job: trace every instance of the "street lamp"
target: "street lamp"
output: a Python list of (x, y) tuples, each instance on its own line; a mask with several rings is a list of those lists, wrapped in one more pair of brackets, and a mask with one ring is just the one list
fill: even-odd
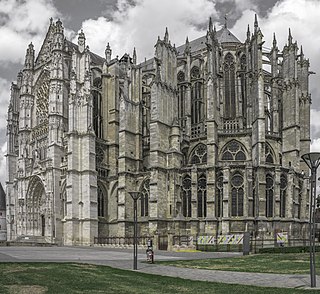
[(320, 162), (320, 153), (313, 152), (309, 153), (303, 155), (302, 158), (307, 165), (311, 171), (311, 187), (310, 200), (309, 204), (310, 210), (309, 231), (310, 247), (309, 252), (310, 250), (310, 268), (311, 288), (316, 287), (316, 283), (315, 262), (315, 215), (316, 193), (316, 180), (317, 170), (319, 166)]
[(140, 192), (135, 192), (131, 191), (133, 192), (128, 192), (131, 196), (134, 202), (134, 238), (133, 243), (134, 247), (133, 258), (133, 269), (136, 270), (137, 270), (137, 233), (137, 200), (138, 200), (140, 196)]

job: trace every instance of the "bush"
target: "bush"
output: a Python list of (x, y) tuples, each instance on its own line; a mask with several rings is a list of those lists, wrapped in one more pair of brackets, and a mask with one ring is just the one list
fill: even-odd
[[(262, 248), (258, 249), (258, 253), (304, 253), (309, 252), (309, 246), (296, 246), (294, 247), (282, 247), (266, 248)], [(316, 252), (320, 252), (320, 246), (316, 246), (315, 249)]]

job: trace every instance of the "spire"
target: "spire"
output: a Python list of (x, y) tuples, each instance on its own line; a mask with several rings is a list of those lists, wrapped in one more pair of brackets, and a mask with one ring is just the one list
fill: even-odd
[(255, 14), (254, 28), (255, 32), (258, 30), (258, 25), (257, 14)]
[(105, 56), (107, 63), (109, 63), (111, 59), (111, 57), (112, 51), (110, 47), (109, 43), (108, 41), (105, 51)]
[(212, 19), (213, 18), (209, 17), (209, 27), (208, 28), (210, 33), (214, 32), (213, 31), (213, 28)]
[(166, 43), (168, 43), (169, 39), (169, 37), (168, 28), (166, 27), (164, 39), (165, 44)]
[(250, 27), (248, 23), (247, 32), (247, 37), (246, 41), (249, 42), (250, 40)]
[(224, 18), (225, 20), (224, 28), (228, 29), (227, 28), (227, 15), (226, 13)]
[(300, 61), (303, 61), (304, 57), (303, 48), (301, 44), (300, 53)]
[(80, 53), (83, 53), (85, 48), (85, 39), (86, 41), (85, 34), (83, 32), (82, 28), (78, 36), (78, 48)]
[(185, 48), (184, 52), (187, 56), (190, 52), (190, 47), (189, 43), (188, 36), (186, 37)]
[(134, 46), (133, 55), (133, 64), (136, 65), (137, 59), (136, 53), (136, 49)]
[(276, 48), (277, 44), (276, 36), (274, 32), (273, 37), (273, 48)]
[(25, 64), (25, 68), (28, 69), (33, 69), (34, 63), (34, 58), (35, 52), (34, 47), (32, 43), (32, 41), (28, 46), (27, 51), (26, 49)]
[(288, 42), (288, 45), (291, 45), (292, 44), (292, 40), (291, 29), (289, 28)]

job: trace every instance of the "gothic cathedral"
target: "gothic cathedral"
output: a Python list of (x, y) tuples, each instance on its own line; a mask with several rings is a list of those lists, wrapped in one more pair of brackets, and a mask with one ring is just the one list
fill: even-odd
[(137, 64), (137, 53), (112, 58), (112, 51), (108, 42), (104, 58), (89, 51), (83, 31), (78, 36), (78, 44), (66, 40), (61, 20), (51, 21), (45, 38), (37, 57), (32, 42), (27, 49), (24, 67), (17, 77), (17, 82), (12, 84), (7, 127), (7, 171), (6, 194), (8, 240), (17, 240), (25, 236), (63, 245), (90, 245), (97, 236), (133, 236), (133, 201), (128, 192), (139, 191), (138, 210), (139, 236), (168, 235), (214, 235), (249, 232), (255, 236), (272, 237), (275, 232), (287, 232), (291, 238), (306, 237), (308, 218), (309, 194), (308, 169), (300, 157), (310, 149), (310, 94), (308, 88), (309, 62), (293, 40), (290, 30), (287, 43), (280, 52), (275, 36), (271, 48), (264, 47), (263, 35), (255, 18), (252, 34), (248, 28), (246, 39), (242, 42), (230, 32), (226, 25), (217, 31), (210, 20), (206, 35), (177, 47), (171, 44), (168, 31), (156, 41), (154, 57)]

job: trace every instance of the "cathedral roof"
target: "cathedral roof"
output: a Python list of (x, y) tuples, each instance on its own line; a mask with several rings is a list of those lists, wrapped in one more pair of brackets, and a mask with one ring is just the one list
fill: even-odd
[[(241, 41), (230, 32), (227, 28), (223, 27), (223, 28), (218, 31), (217, 31), (216, 35), (219, 43), (241, 43)], [(189, 45), (191, 52), (195, 52), (200, 50), (206, 48), (206, 36), (202, 36), (202, 37), (196, 39), (189, 42)], [(185, 44), (178, 47), (177, 46), (178, 55), (184, 54), (183, 53), (185, 49)]]
[(1, 182), (0, 184), (0, 210), (6, 210), (6, 196), (3, 188)]

